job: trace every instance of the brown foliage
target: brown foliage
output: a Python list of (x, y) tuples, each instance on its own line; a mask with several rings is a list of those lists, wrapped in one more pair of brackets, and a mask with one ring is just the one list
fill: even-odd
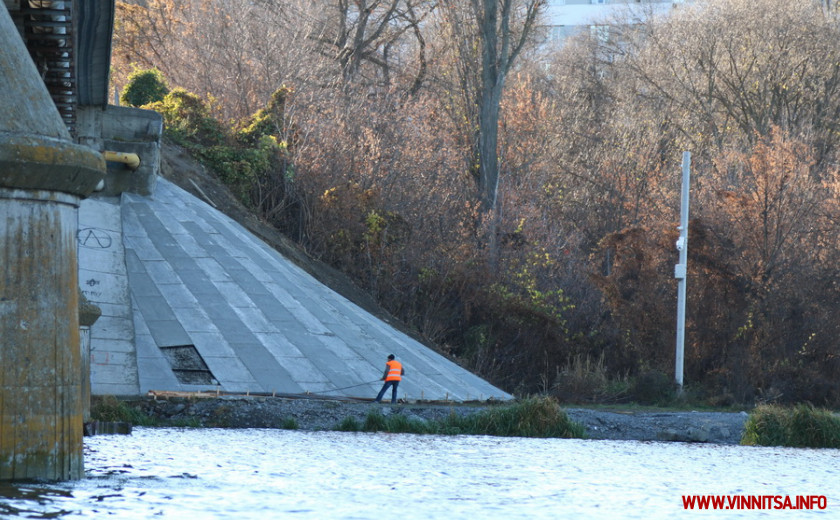
[[(809, 399), (820, 404), (839, 403), (840, 353), (834, 341), (840, 331), (840, 287), (836, 280), (840, 192), (837, 174), (840, 110), (840, 25), (835, 17), (807, 2), (710, 0), (670, 11), (671, 19), (623, 26), (614, 40), (581, 37), (554, 54), (509, 70), (507, 91), (499, 100), (499, 184), (494, 212), (482, 212), (474, 177), (481, 53), (441, 19), (418, 24), (433, 2), (378, 2), (370, 30), (342, 24), (341, 12), (323, 6), (349, 6), (348, 2), (221, 2), (148, 0), (144, 6), (121, 4), (115, 54), (118, 84), (133, 63), (160, 68), (171, 82), (210, 98), (220, 117), (239, 119), (254, 112), (283, 82), (296, 87), (282, 115), (293, 130), (294, 189), (301, 199), (300, 240), (311, 253), (347, 271), (389, 309), (431, 341), (507, 389), (524, 393), (546, 390), (571, 359), (598, 359), (601, 380), (672, 372), (676, 289), (673, 277), (681, 152), (693, 151), (685, 381), (700, 385), (714, 402)], [(391, 20), (380, 39), (372, 38), (383, 19)]]

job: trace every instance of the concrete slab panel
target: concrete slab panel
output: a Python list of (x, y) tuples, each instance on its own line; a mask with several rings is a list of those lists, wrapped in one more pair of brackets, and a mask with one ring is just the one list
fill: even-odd
[(135, 337), (135, 345), (138, 358), (159, 358), (163, 360), (163, 355), (152, 337), (151, 333), (138, 333)]
[(102, 353), (91, 352), (91, 371), (92, 393), (100, 394), (98, 390), (103, 384), (123, 388), (118, 395), (137, 395), (139, 391), (139, 385), (137, 373), (136, 356), (127, 354), (107, 353), (103, 357)]
[(151, 279), (153, 283), (157, 285), (164, 284), (176, 284), (181, 283), (181, 280), (173, 268), (171, 264), (163, 260), (158, 261), (146, 261), (142, 263), (142, 266)]
[[(125, 337), (120, 339), (101, 338), (97, 338), (101, 344), (107, 343), (107, 352), (122, 354), (128, 354), (135, 357), (137, 355), (135, 344), (133, 338)], [(103, 348), (97, 348), (97, 352), (104, 352)]]
[(151, 391), (185, 391), (184, 387), (181, 385), (174, 376), (170, 378), (164, 377), (142, 377), (140, 383), (140, 394), (144, 395)]
[(240, 275), (244, 272), (247, 273), (244, 267), (240, 264), (239, 259), (231, 255), (227, 249), (218, 245), (210, 245), (205, 247), (209, 255), (223, 266), (231, 276), (234, 281), (238, 279), (236, 275)]
[(237, 321), (235, 322), (225, 323), (224, 326), (220, 326), (220, 332), (228, 343), (232, 345), (261, 344), (261, 340), (257, 336), (257, 334), (248, 329), (243, 323)]
[(123, 231), (120, 221), (121, 213), (120, 201), (116, 198), (99, 199), (92, 197), (81, 201), (79, 209), (79, 228), (95, 227), (121, 234)]
[(91, 384), (91, 394), (96, 395), (125, 396), (135, 396), (140, 394), (139, 386), (119, 383), (105, 383), (97, 382)]
[[(233, 311), (231, 306), (222, 298), (205, 298), (195, 295), (204, 310), (220, 330), (225, 329), (221, 324), (226, 322), (226, 326), (241, 323)], [(218, 290), (214, 288), (215, 294), (218, 294)]]
[(125, 241), (125, 237), (147, 237), (147, 232), (140, 222), (135, 213), (126, 207), (123, 207), (121, 219), (122, 227), (122, 231)]
[(273, 294), (277, 299), (283, 303), (283, 307), (285, 311), (292, 315), (297, 322), (301, 325), (303, 330), (314, 334), (325, 334), (331, 331), (313, 315), (309, 310), (305, 308), (296, 300), (287, 295), (284, 298), (282, 292), (278, 290)]
[[(140, 384), (143, 385), (143, 381), (151, 379), (164, 380), (171, 384), (180, 384), (172, 371), (170, 363), (163, 357), (138, 358), (138, 364), (141, 368), (140, 372), (142, 375)], [(168, 387), (159, 387), (156, 389), (161, 390)]]
[(209, 299), (212, 301), (222, 301), (223, 299), (219, 291), (214, 284), (209, 281), (203, 271), (197, 270), (190, 270), (186, 271), (182, 270), (178, 272), (179, 276), (190, 291), (194, 295), (201, 301), (205, 301)]
[(260, 263), (253, 260), (253, 258), (241, 258), (239, 261), (246, 271), (248, 271), (260, 285), (274, 281), (273, 277), (265, 271)]
[(234, 307), (233, 309), (240, 320), (250, 331), (255, 333), (264, 332), (278, 332), (277, 328), (270, 322), (260, 310), (255, 307)]
[(305, 355), (313, 348), (321, 348), (314, 334), (309, 333), (306, 329), (299, 327), (290, 327), (279, 331), (288, 339), (288, 341)]
[(150, 208), (139, 203), (136, 203), (131, 205), (136, 214), (139, 221), (149, 236), (155, 236), (157, 240), (165, 244), (174, 244), (174, 240), (166, 227), (157, 216)]
[(293, 357), (288, 358), (280, 358), (282, 364), (291, 375), (293, 381), (300, 385), (304, 389), (316, 388), (320, 391), (326, 389), (331, 386), (329, 380), (317, 366), (307, 358)]
[(237, 283), (226, 281), (218, 281), (213, 284), (218, 290), (220, 294), (230, 307), (257, 308), (254, 302), (250, 297)]
[(163, 298), (157, 286), (149, 275), (144, 272), (140, 273), (129, 273), (129, 284), (131, 288), (131, 294), (135, 299), (142, 298)]
[(82, 292), (89, 301), (93, 303), (128, 303), (127, 299), (129, 282), (124, 272), (121, 274), (116, 274), (91, 270), (86, 267), (79, 269), (79, 286)]
[(164, 204), (165, 210), (157, 213), (158, 220), (166, 230), (168, 234), (172, 235), (173, 237), (184, 236), (189, 234), (179, 221), (179, 216), (189, 214), (182, 211), (177, 204)]
[(138, 310), (142, 313), (144, 320), (148, 322), (155, 321), (161, 321), (176, 320), (176, 316), (173, 310), (161, 295), (151, 296), (146, 296), (135, 294), (133, 300), (137, 306)]
[(172, 264), (173, 269), (180, 273), (186, 271), (195, 271), (203, 274), (203, 273), (194, 258), (190, 257), (182, 250), (178, 247), (161, 246), (159, 249), (166, 260)]
[(215, 259), (205, 257), (201, 258), (197, 257), (193, 257), (199, 269), (203, 271), (207, 277), (207, 279), (213, 282), (227, 282), (231, 280), (231, 276), (227, 272)]
[(248, 257), (248, 253), (240, 241), (237, 240), (232, 242), (223, 234), (220, 233), (213, 236), (214, 240), (217, 245), (216, 247), (220, 249), (221, 253), (213, 254), (213, 257), (217, 259), (225, 255), (240, 261)]
[(173, 235), (179, 247), (187, 254), (193, 258), (209, 258), (209, 255), (202, 245), (199, 244), (195, 238), (187, 234), (180, 234), (178, 235)]
[(337, 358), (343, 361), (362, 359), (355, 350), (354, 350), (341, 339), (333, 335), (317, 335), (315, 339), (321, 344)]
[(130, 341), (134, 335), (134, 327), (132, 318), (108, 316), (101, 316), (93, 325), (91, 328), (92, 348), (99, 345), (99, 341), (126, 340)]
[[(197, 243), (203, 247), (216, 244), (212, 237), (213, 234), (217, 234), (216, 230), (202, 219), (193, 214), (192, 220), (183, 220), (181, 223), (185, 230), (195, 239)], [(184, 218), (190, 218), (188, 216)]]
[(190, 308), (185, 307), (179, 308), (175, 314), (179, 322), (188, 333), (195, 332), (217, 332), (216, 327), (200, 306)]
[(261, 309), (270, 321), (282, 321), (284, 314), (287, 320), (293, 320), (293, 318), (291, 314), (287, 312), (280, 301), (272, 294), (251, 294), (253, 295), (248, 295), (254, 306)]
[(135, 305), (132, 313), (135, 331), (135, 337), (143, 335), (147, 335), (151, 338), (151, 333), (142, 317), (142, 314), (138, 311)]
[(238, 282), (240, 286), (243, 290), (249, 294), (257, 294), (266, 295), (270, 294), (266, 287), (264, 282), (255, 279), (253, 280), (239, 280)]
[(259, 391), (263, 391), (246, 367), (237, 357), (217, 357), (209, 356), (203, 359), (210, 370), (224, 389), (229, 385), (237, 383), (249, 385), (243, 388), (260, 388)]
[(256, 333), (255, 336), (265, 347), (273, 355), (277, 358), (284, 357), (304, 357), (303, 353), (296, 347), (282, 333), (276, 332), (274, 333)]
[(248, 344), (250, 345), (232, 345), (236, 355), (261, 387), (267, 389), (276, 389), (278, 385), (275, 380), (294, 380), (290, 373), (261, 345)]
[(131, 317), (133, 312), (132, 306), (128, 304), (104, 303), (100, 302), (96, 304), (100, 309), (103, 316), (127, 317)]
[(265, 392), (269, 393), (284, 394), (301, 394), (306, 391), (299, 385), (290, 379), (280, 377), (276, 377), (270, 382), (265, 385)]
[(124, 249), (120, 238), (117, 246), (113, 246), (108, 249), (95, 249), (88, 247), (87, 248), (80, 246), (78, 249), (78, 257), (79, 265), (84, 266), (89, 270), (104, 273), (125, 274), (126, 270)]
[(164, 298), (173, 309), (184, 308), (192, 308), (199, 305), (197, 298), (183, 283), (178, 283), (174, 284), (159, 284), (158, 288)]
[(146, 320), (152, 336), (159, 347), (177, 346), (188, 345), (192, 343), (190, 337), (177, 320), (168, 320), (158, 321)]
[(234, 349), (220, 332), (217, 331), (213, 332), (188, 332), (192, 342), (202, 357), (234, 357), (237, 355)]
[(132, 250), (137, 257), (139, 259), (143, 261), (152, 260), (162, 260), (164, 259), (151, 240), (146, 236), (132, 236), (124, 235), (124, 245), (127, 250)]

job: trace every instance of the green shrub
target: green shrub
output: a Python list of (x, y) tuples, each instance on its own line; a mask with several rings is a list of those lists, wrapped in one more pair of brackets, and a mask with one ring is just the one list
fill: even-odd
[(124, 105), (138, 107), (153, 103), (162, 101), (169, 91), (162, 73), (157, 68), (147, 69), (135, 69), (128, 77), (128, 82), (120, 97), (120, 102)]
[(300, 427), (297, 421), (294, 417), (287, 417), (281, 422), (280, 427), (281, 429), (292, 430), (296, 430)]
[(236, 135), (239, 142), (247, 146), (256, 145), (260, 139), (266, 136), (273, 136), (281, 141), (285, 131), (285, 101), (292, 91), (289, 87), (284, 86), (273, 93), (265, 108), (259, 110), (252, 116), (242, 123), (241, 128)]
[(823, 448), (840, 448), (840, 417), (827, 410), (817, 409), (809, 405), (802, 404), (792, 408), (770, 405), (759, 406), (750, 414), (741, 443), (747, 445), (800, 447)]
[(91, 418), (95, 420), (106, 422), (125, 422), (133, 425), (148, 426), (156, 425), (156, 421), (136, 408), (129, 406), (124, 402), (113, 396), (105, 396), (95, 401), (91, 409)]
[(338, 431), (349, 432), (358, 432), (361, 428), (358, 422), (355, 417), (349, 416), (343, 419), (334, 429)]
[(360, 430), (370, 432), (387, 431), (387, 423), (385, 417), (377, 411), (371, 411), (367, 416)]
[(345, 418), (335, 429), (341, 431), (356, 431), (455, 435), (459, 434), (534, 437), (583, 438), (586, 433), (583, 426), (570, 420), (554, 399), (547, 397), (526, 399), (519, 403), (486, 409), (474, 414), (463, 416), (452, 413), (443, 420), (433, 421), (423, 421), (400, 414), (393, 414), (386, 417), (377, 411), (370, 412), (361, 427), (353, 417)]
[(629, 390), (630, 398), (640, 404), (649, 405), (669, 403), (673, 401), (675, 392), (675, 384), (672, 377), (658, 370), (646, 370), (637, 375), (631, 384)]
[(224, 145), (211, 146), (194, 152), (205, 165), (213, 169), (230, 189), (244, 205), (252, 208), (251, 191), (273, 166), (273, 159), (282, 149), (271, 136), (263, 136), (254, 147), (244, 147)]
[(209, 146), (221, 144), (225, 141), (226, 134), (223, 128), (215, 119), (211, 117), (205, 103), (196, 95), (181, 88), (175, 88), (165, 96), (162, 100), (149, 104), (147, 108), (157, 111), (163, 116), (166, 134), (175, 141), (185, 146), (192, 147), (196, 145)]
[(468, 417), (462, 429), (468, 430), (473, 429), (470, 433), (503, 436), (542, 437), (578, 438), (584, 437), (584, 430), (583, 426), (570, 420), (554, 399), (547, 397), (540, 397), (526, 399), (513, 405), (485, 410), (473, 416)]

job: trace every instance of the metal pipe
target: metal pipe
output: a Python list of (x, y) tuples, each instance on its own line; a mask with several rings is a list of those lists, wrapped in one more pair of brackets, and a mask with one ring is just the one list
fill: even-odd
[(103, 157), (107, 161), (124, 163), (130, 170), (134, 171), (138, 169), (141, 163), (141, 161), (138, 154), (112, 151), (103, 151)]

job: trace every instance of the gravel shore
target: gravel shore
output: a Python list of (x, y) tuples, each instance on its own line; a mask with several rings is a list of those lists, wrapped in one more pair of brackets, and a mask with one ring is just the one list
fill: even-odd
[[(258, 428), (280, 428), (293, 424), (301, 430), (330, 430), (347, 417), (353, 417), (362, 422), (371, 410), (378, 410), (384, 414), (397, 413), (424, 420), (442, 419), (452, 413), (463, 415), (475, 413), (486, 408), (487, 404), (402, 404), (396, 405), (304, 398), (222, 396), (211, 398), (146, 398), (127, 403), (158, 419), (211, 427)], [(564, 408), (571, 419), (583, 425), (589, 439), (697, 442), (727, 444), (739, 444), (747, 417), (746, 412), (625, 412), (572, 408)]]

